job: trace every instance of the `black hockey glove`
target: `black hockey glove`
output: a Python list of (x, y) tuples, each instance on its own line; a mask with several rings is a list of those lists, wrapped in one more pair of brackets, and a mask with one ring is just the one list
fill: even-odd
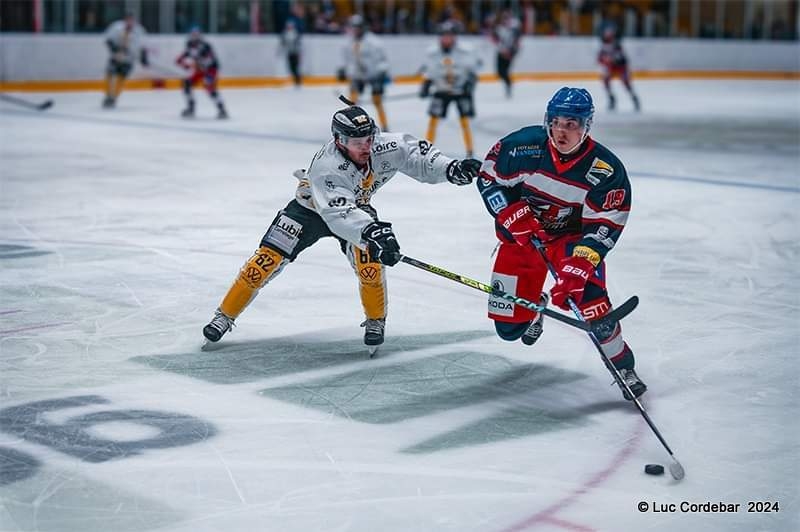
[(401, 257), (399, 245), (393, 232), (391, 227), (391, 223), (379, 221), (371, 223), (364, 228), (362, 232), (362, 238), (367, 244), (368, 251), (371, 258), (387, 266), (392, 266), (398, 263)]
[(422, 84), (420, 88), (419, 95), (419, 97), (423, 99), (428, 97), (429, 96), (432, 83), (432, 80), (425, 80)]
[(453, 160), (448, 166), (446, 170), (446, 177), (449, 182), (459, 186), (471, 184), (473, 179), (477, 178), (479, 170), (482, 165), (481, 161), (474, 159), (465, 159), (461, 160)]
[(346, 73), (344, 68), (339, 68), (337, 71), (337, 80), (341, 82), (346, 81), (347, 77), (346, 78)]

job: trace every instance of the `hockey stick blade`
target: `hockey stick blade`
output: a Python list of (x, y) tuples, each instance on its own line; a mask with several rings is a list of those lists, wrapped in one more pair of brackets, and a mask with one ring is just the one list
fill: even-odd
[(54, 104), (53, 100), (49, 99), (41, 103), (30, 102), (30, 101), (20, 98), (6, 94), (0, 93), (0, 100), (30, 109), (36, 110), (43, 111), (49, 108)]
[(683, 467), (674, 456), (672, 456), (673, 462), (668, 466), (671, 476), (676, 480), (681, 480), (685, 477), (685, 472)]
[(634, 295), (620, 305), (604, 316), (596, 320), (589, 321), (591, 333), (592, 332), (596, 334), (601, 331), (609, 329), (609, 325), (613, 326), (633, 311), (638, 306), (639, 300), (638, 296)]

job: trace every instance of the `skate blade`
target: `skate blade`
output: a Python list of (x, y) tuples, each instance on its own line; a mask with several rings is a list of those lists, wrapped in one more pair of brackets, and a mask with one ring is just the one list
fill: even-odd
[(222, 348), (222, 345), (218, 342), (212, 342), (206, 339), (205, 339), (201, 345), (200, 350), (204, 352), (209, 352), (218, 350)]

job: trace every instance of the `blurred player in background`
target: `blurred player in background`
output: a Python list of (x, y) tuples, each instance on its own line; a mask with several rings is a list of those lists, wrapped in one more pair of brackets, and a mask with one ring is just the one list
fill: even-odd
[(439, 26), (439, 43), (428, 50), (422, 70), (424, 80), (419, 95), (423, 98), (432, 96), (428, 111), (429, 121), (426, 138), (431, 143), (435, 142), (436, 130), (439, 119), (444, 118), (451, 103), (455, 102), (458, 111), (467, 157), (471, 157), (473, 153), (473, 143), (469, 119), (475, 115), (473, 92), (477, 81), (477, 73), (482, 63), (474, 50), (457, 42), (456, 38), (457, 26), (448, 20)]
[[(589, 137), (594, 111), (591, 95), (585, 89), (564, 87), (555, 93), (547, 105), (543, 126), (524, 127), (504, 137), (492, 148), (482, 166), (478, 187), (485, 204), (494, 219), (497, 236), (500, 242), (493, 269), (492, 286), (502, 286), (508, 293), (547, 305), (549, 297), (542, 290), (548, 271), (547, 265), (531, 241), (534, 236), (545, 245), (547, 259), (556, 268), (558, 279), (550, 294), (554, 305), (570, 311), (566, 298), (571, 298), (586, 319), (597, 319), (608, 313), (612, 307), (606, 288), (605, 257), (617, 242), (626, 224), (631, 206), (631, 186), (623, 163), (608, 149)], [(507, 341), (521, 340), (527, 345), (533, 345), (542, 334), (542, 314), (492, 296), (489, 301), (489, 317), (494, 321), (498, 336)], [(634, 353), (623, 339), (620, 323), (610, 323), (595, 334), (603, 352), (617, 369), (637, 398), (648, 389), (634, 370)], [(631, 401), (627, 390), (623, 390), (624, 397)]]
[(344, 64), (337, 70), (337, 77), (339, 81), (350, 80), (350, 100), (357, 103), (360, 95), (368, 84), (371, 90), (372, 100), (377, 112), (380, 126), (383, 131), (388, 131), (388, 124), (382, 101), (385, 86), (389, 80), (389, 67), (387, 57), (382, 42), (371, 32), (367, 30), (363, 16), (355, 14), (348, 21), (346, 42), (342, 50)]
[(379, 131), (374, 121), (361, 107), (351, 106), (334, 113), (332, 120), (332, 138), (313, 156), (307, 171), (297, 170), (294, 175), (300, 180), (295, 196), (275, 217), (254, 254), (245, 263), (203, 333), (208, 342), (217, 342), (232, 326), (235, 320), (261, 289), (304, 250), (324, 237), (335, 237), (354, 270), (359, 283), (361, 300), (366, 319), (364, 341), (372, 355), (383, 341), (387, 308), (386, 275), (384, 265), (393, 267), (400, 259), (399, 246), (390, 222), (382, 221), (370, 203), (372, 196), (399, 171), (423, 183), (439, 183), (447, 181), (457, 185), (468, 185), (476, 176), (481, 163), (475, 159), (457, 160), (445, 156), (428, 142), (403, 133), (387, 133)]
[(280, 36), (280, 42), (281, 48), (286, 55), (287, 65), (296, 87), (300, 87), (302, 83), (302, 78), (300, 66), (302, 47), (302, 35), (295, 20), (289, 18), (286, 22)]
[(147, 31), (137, 22), (133, 14), (127, 13), (123, 19), (113, 22), (106, 30), (104, 34), (105, 42), (110, 52), (110, 56), (106, 70), (105, 83), (105, 97), (102, 104), (105, 109), (114, 107), (118, 98), (122, 91), (124, 82), (130, 74), (137, 57), (143, 66), (148, 66), (148, 54), (142, 43)]
[(602, 68), (602, 78), (608, 97), (610, 111), (616, 109), (616, 99), (611, 89), (610, 84), (611, 79), (615, 77), (619, 77), (630, 95), (636, 111), (640, 111), (640, 102), (632, 87), (631, 82), (627, 58), (622, 48), (616, 27), (611, 25), (603, 29), (601, 40), (601, 46), (598, 56), (598, 62)]
[(497, 73), (505, 85), (506, 98), (510, 98), (512, 93), (512, 83), (510, 72), (512, 62), (519, 50), (519, 45), (521, 34), (521, 23), (518, 18), (514, 17), (510, 10), (506, 9), (501, 12), (498, 20), (492, 29), (491, 38), (496, 47), (496, 63)]
[(207, 41), (203, 39), (199, 27), (193, 26), (186, 44), (186, 48), (176, 60), (177, 65), (191, 71), (188, 77), (183, 80), (183, 89), (187, 102), (187, 107), (182, 113), (182, 117), (189, 118), (195, 117), (195, 101), (193, 95), (193, 86), (201, 81), (209, 96), (214, 102), (218, 110), (217, 119), (227, 119), (228, 115), (222, 99), (217, 90), (219, 63), (211, 46)]

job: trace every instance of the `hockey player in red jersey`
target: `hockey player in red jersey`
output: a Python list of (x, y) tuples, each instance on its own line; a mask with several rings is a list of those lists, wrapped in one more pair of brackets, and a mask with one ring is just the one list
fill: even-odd
[(199, 26), (192, 27), (184, 52), (176, 60), (177, 64), (190, 71), (189, 76), (183, 80), (183, 90), (187, 100), (187, 107), (182, 113), (183, 118), (192, 118), (195, 114), (195, 102), (192, 92), (192, 87), (201, 82), (217, 107), (217, 118), (224, 119), (228, 117), (223, 101), (217, 90), (219, 63), (210, 44), (202, 38)]
[[(505, 136), (491, 149), (482, 166), (478, 186), (485, 205), (494, 219), (500, 245), (493, 268), (492, 285), (516, 296), (548, 304), (548, 295), (542, 291), (549, 269), (530, 239), (535, 237), (545, 245), (547, 259), (555, 266), (559, 279), (549, 294), (554, 305), (569, 310), (567, 298), (572, 298), (586, 319), (596, 319), (608, 313), (612, 308), (606, 288), (605, 256), (614, 247), (626, 223), (631, 204), (631, 188), (624, 166), (614, 154), (589, 136), (594, 110), (591, 96), (585, 89), (564, 87), (555, 93), (547, 106), (544, 126), (528, 126)], [(494, 320), (498, 336), (509, 341), (520, 339), (527, 345), (533, 345), (542, 333), (542, 315), (491, 296), (489, 303), (489, 317)], [(602, 350), (638, 398), (647, 388), (634, 371), (634, 353), (623, 339), (620, 323), (611, 323), (605, 330), (596, 332)], [(625, 399), (632, 399), (624, 390)]]
[(632, 87), (627, 58), (623, 50), (615, 27), (610, 25), (603, 31), (601, 48), (598, 54), (597, 60), (602, 69), (602, 80), (608, 96), (609, 102), (609, 110), (614, 110), (616, 107), (616, 98), (611, 89), (610, 84), (611, 80), (615, 77), (619, 77), (630, 95), (636, 111), (640, 111), (640, 102)]

